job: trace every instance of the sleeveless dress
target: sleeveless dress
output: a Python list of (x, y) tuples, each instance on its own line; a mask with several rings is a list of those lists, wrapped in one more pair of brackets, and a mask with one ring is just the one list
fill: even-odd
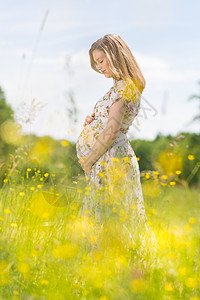
[(119, 220), (132, 237), (131, 230), (127, 230), (126, 220), (132, 221), (131, 226), (133, 229), (137, 226), (144, 226), (146, 231), (150, 229), (148, 225), (145, 210), (142, 189), (140, 179), (140, 174), (138, 162), (135, 154), (130, 144), (126, 135), (131, 124), (132, 124), (140, 109), (141, 98), (141, 94), (133, 81), (117, 80), (113, 79), (114, 84), (106, 94), (102, 98), (98, 100), (94, 107), (93, 112), (95, 115), (93, 121), (85, 126), (80, 135), (77, 141), (76, 146), (77, 158), (85, 157), (90, 151), (99, 135), (106, 127), (109, 115), (109, 110), (112, 104), (118, 100), (122, 99), (126, 107), (126, 109), (119, 133), (117, 137), (107, 150), (94, 164), (89, 175), (85, 173), (88, 183), (79, 216), (91, 216), (98, 222), (102, 223), (105, 217), (110, 218), (115, 211), (119, 211)]

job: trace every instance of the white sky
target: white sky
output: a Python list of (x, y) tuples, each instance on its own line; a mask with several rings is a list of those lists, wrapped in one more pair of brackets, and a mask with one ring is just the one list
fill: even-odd
[[(35, 114), (35, 119), (31, 125), (21, 122), (24, 133), (35, 133), (40, 136), (49, 135), (57, 139), (68, 139), (75, 142), (80, 134), (86, 115), (90, 114), (95, 104), (110, 88), (113, 84), (113, 79), (108, 79), (92, 70), (90, 66), (88, 52), (92, 43), (104, 35), (110, 33), (115, 33), (121, 36), (131, 49), (142, 71), (146, 81), (146, 87), (143, 93), (143, 107), (149, 107), (146, 100), (154, 107), (147, 112), (147, 117), (138, 117), (139, 125), (138, 129), (132, 126), (129, 133), (130, 138), (154, 139), (159, 131), (164, 134), (176, 134), (182, 131), (199, 132), (199, 123), (188, 125), (189, 121), (198, 113), (198, 101), (187, 101), (188, 97), (192, 94), (199, 94), (200, 90), (197, 82), (200, 81), (200, 42), (199, 35), (200, 21), (199, 16), (200, 2), (196, 0), (190, 1), (170, 0), (166, 1), (156, 0), (126, 0), (122, 1), (104, 0), (99, 1), (91, 0), (59, 0), (55, 1), (41, 0), (34, 0), (2, 1), (1, 3), (0, 18), (0, 85), (5, 92), (8, 103), (14, 108), (18, 119), (24, 103), (29, 106), (33, 99), (43, 105), (42, 109)], [(71, 106), (67, 95), (68, 91), (73, 89), (75, 102), (78, 110), (78, 122), (74, 124), (68, 117), (67, 108)], [(67, 60), (70, 56), (69, 64), (67, 69)], [(138, 124), (136, 119), (134, 124)]]

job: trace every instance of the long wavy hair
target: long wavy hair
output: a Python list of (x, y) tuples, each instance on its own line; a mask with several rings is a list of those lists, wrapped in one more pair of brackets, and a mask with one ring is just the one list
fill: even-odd
[(125, 42), (121, 38), (118, 34), (107, 34), (92, 44), (90, 50), (89, 49), (90, 62), (92, 69), (101, 74), (102, 74), (97, 68), (97, 67), (92, 54), (95, 49), (101, 50), (106, 54), (108, 61), (109, 66), (111, 71), (113, 75), (112, 77), (117, 80), (132, 80), (142, 94), (143, 89), (144, 90), (146, 83), (141, 71), (131, 51)]

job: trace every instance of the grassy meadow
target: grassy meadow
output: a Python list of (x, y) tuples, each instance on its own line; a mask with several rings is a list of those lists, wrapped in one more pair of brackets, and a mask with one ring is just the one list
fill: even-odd
[[(200, 299), (200, 230), (199, 221), (200, 194), (197, 186), (190, 186), (179, 179), (181, 171), (177, 170), (173, 179), (166, 174), (157, 171), (141, 172), (141, 179), (149, 231), (139, 226), (133, 217), (137, 211), (135, 205), (131, 205), (130, 210), (126, 211), (122, 194), (104, 189), (94, 191), (94, 201), (98, 201), (102, 194), (104, 199), (103, 218), (99, 223), (87, 209), (80, 214), (83, 197), (92, 193), (83, 174), (79, 173), (76, 180), (72, 180), (69, 185), (60, 184), (59, 174), (51, 172), (46, 172), (42, 169), (30, 166), (22, 173), (18, 167), (12, 167), (11, 172), (5, 173), (0, 193), (0, 299), (49, 299), (114, 300), (141, 299), (196, 300)], [(154, 231), (157, 243), (156, 251), (151, 238), (146, 237)], [(146, 242), (145, 247), (141, 246), (141, 235)], [(192, 162), (196, 158), (190, 154), (187, 159)], [(62, 144), (67, 147), (67, 142)]]

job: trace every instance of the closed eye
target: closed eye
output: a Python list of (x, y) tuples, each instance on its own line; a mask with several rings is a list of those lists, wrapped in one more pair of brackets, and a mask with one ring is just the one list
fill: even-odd
[[(104, 62), (102, 61), (104, 60), (100, 61), (100, 63)], [(98, 62), (95, 63), (98, 64)]]
[[(103, 63), (103, 60), (100, 62), (99, 63)], [(96, 63), (96, 67), (97, 69), (97, 65), (98, 63)]]

